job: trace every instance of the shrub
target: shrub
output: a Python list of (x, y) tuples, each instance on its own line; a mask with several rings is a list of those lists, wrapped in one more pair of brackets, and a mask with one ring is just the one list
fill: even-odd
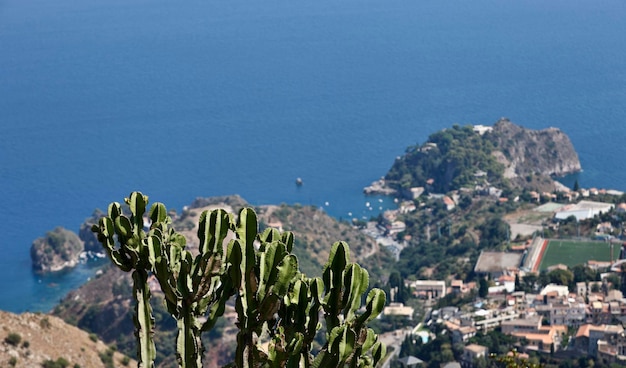
[(47, 329), (51, 327), (51, 324), (48, 318), (49, 317), (45, 317), (40, 320), (40, 325), (43, 329)]
[(17, 362), (17, 358), (15, 357), (11, 357), (9, 360), (8, 364), (13, 367), (16, 366)]
[(17, 347), (21, 341), (21, 335), (17, 333), (9, 333), (9, 334), (5, 339), (4, 341), (8, 344), (12, 345)]
[(113, 356), (113, 352), (110, 350), (105, 351), (107, 352), (99, 352), (98, 354), (100, 358), (100, 359), (105, 366), (107, 368), (114, 368)]
[(68, 367), (70, 363), (65, 358), (61, 357), (59, 357), (56, 361), (50, 360), (51, 359), (46, 360), (42, 363), (42, 367), (45, 368), (66, 368)]
[(90, 333), (89, 335), (89, 339), (94, 342), (96, 342), (98, 339), (97, 335), (93, 333)]
[(22, 343), (22, 347), (26, 349), (30, 347), (30, 342), (27, 340), (26, 340)]

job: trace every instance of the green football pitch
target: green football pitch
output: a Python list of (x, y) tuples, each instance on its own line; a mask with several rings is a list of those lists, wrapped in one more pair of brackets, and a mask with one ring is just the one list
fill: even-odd
[[(564, 264), (570, 267), (580, 264), (583, 264), (589, 260), (602, 261), (606, 262), (611, 261), (611, 247), (609, 243), (601, 241), (578, 241), (553, 239), (549, 241), (540, 263), (539, 270), (544, 270), (553, 265), (560, 264)], [(620, 247), (618, 243), (613, 246), (613, 259), (618, 258)]]

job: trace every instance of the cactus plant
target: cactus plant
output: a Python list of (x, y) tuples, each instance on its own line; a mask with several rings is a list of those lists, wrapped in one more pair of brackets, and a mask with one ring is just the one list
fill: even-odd
[(134, 320), (136, 328), (135, 334), (138, 344), (137, 356), (140, 367), (153, 367), (156, 351), (153, 338), (154, 328), (154, 320), (150, 303), (150, 290), (148, 284), (148, 273), (150, 269), (150, 264), (147, 257), (148, 253), (143, 241), (146, 237), (143, 227), (143, 215), (149, 198), (138, 192), (133, 192), (125, 201), (131, 212), (130, 218), (123, 215), (121, 204), (114, 202), (108, 206), (108, 216), (101, 218), (98, 225), (93, 225), (92, 229), (97, 235), (98, 240), (103, 246), (112, 262), (123, 271), (128, 272), (132, 270), (133, 288), (133, 295), (135, 299), (135, 309)]
[[(365, 312), (358, 314), (362, 298), (369, 286), (369, 274), (357, 264), (350, 262), (348, 245), (344, 241), (333, 244), (322, 278), (309, 278), (299, 272), (297, 257), (292, 253), (294, 238), (292, 233), (269, 229), (259, 234), (257, 217), (253, 209), (243, 208), (236, 217), (221, 210), (205, 211), (200, 216), (198, 229), (199, 251), (195, 257), (187, 250), (185, 238), (170, 227), (171, 221), (163, 204), (154, 203), (147, 214), (151, 222), (148, 232), (144, 231), (143, 218), (149, 198), (138, 192), (133, 192), (126, 201), (131, 213), (130, 217), (124, 216), (120, 203), (112, 203), (106, 216), (92, 228), (113, 263), (126, 272), (132, 272), (134, 283), (136, 337), (138, 342), (138, 359), (141, 367), (153, 367), (156, 354), (153, 338), (154, 320), (150, 303), (149, 274), (158, 280), (168, 311), (177, 322), (178, 331), (176, 343), (177, 358), (180, 367), (200, 367), (203, 349), (200, 333), (210, 330), (224, 313), (226, 302), (234, 295), (238, 330), (234, 367), (373, 367), (385, 354), (385, 349), (374, 332), (365, 325), (380, 313), (385, 303), (385, 293), (375, 288), (367, 294)], [(323, 322), (327, 325), (326, 342), (316, 357), (311, 354), (312, 344)], [(224, 250), (224, 244), (229, 233), (234, 235)], [(262, 338), (267, 342), (267, 348), (260, 348)]]

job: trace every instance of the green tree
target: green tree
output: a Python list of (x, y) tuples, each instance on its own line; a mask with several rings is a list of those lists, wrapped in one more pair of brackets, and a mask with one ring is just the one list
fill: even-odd
[[(138, 361), (141, 366), (153, 367), (156, 354), (153, 334), (155, 321), (150, 303), (150, 290), (147, 283), (149, 274), (155, 276), (164, 294), (168, 311), (177, 322), (176, 356), (180, 367), (200, 367), (203, 348), (200, 333), (210, 331), (224, 312), (226, 302), (233, 297), (238, 319), (237, 346), (233, 367), (279, 366), (284, 367), (373, 367), (385, 356), (386, 348), (367, 324), (381, 312), (385, 304), (385, 293), (379, 289), (369, 290), (369, 276), (366, 270), (351, 262), (347, 242), (334, 243), (321, 278), (309, 278), (300, 272), (297, 259), (292, 252), (294, 238), (292, 233), (269, 229), (259, 234), (256, 214), (249, 208), (242, 209), (237, 216), (221, 210), (206, 211), (201, 214), (198, 227), (199, 253), (194, 257), (185, 247), (185, 238), (170, 227), (171, 222), (164, 204), (154, 203), (148, 212), (151, 223), (148, 233), (142, 228), (149, 197), (134, 191), (125, 201), (131, 212), (130, 217), (124, 216), (120, 203), (111, 203), (106, 214), (92, 229), (114, 264), (124, 271), (132, 273), (134, 284), (136, 334), (138, 346)], [(313, 341), (324, 324), (326, 339), (317, 353), (313, 354)], [(258, 339), (266, 339), (267, 350), (260, 349)], [(229, 233), (233, 238), (226, 245)], [(361, 310), (363, 298), (366, 305)]]
[(569, 270), (555, 269), (547, 274), (548, 277), (551, 283), (554, 283), (559, 285), (568, 286), (571, 288), (573, 287), (574, 278), (574, 274)]
[(488, 293), (489, 284), (487, 280), (483, 277), (481, 277), (479, 281), (479, 291), (478, 293), (481, 298), (483, 298), (487, 297)]

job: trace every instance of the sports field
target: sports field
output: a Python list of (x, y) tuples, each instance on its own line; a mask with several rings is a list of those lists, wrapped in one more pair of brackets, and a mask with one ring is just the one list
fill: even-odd
[[(539, 270), (544, 270), (549, 267), (556, 264), (564, 264), (570, 267), (579, 264), (583, 264), (589, 260), (602, 261), (606, 262), (611, 261), (611, 247), (609, 243), (602, 241), (582, 241), (566, 240), (550, 239), (548, 242), (545, 250), (541, 256), (541, 261), (539, 266)], [(614, 259), (619, 253), (619, 245), (614, 245)]]

